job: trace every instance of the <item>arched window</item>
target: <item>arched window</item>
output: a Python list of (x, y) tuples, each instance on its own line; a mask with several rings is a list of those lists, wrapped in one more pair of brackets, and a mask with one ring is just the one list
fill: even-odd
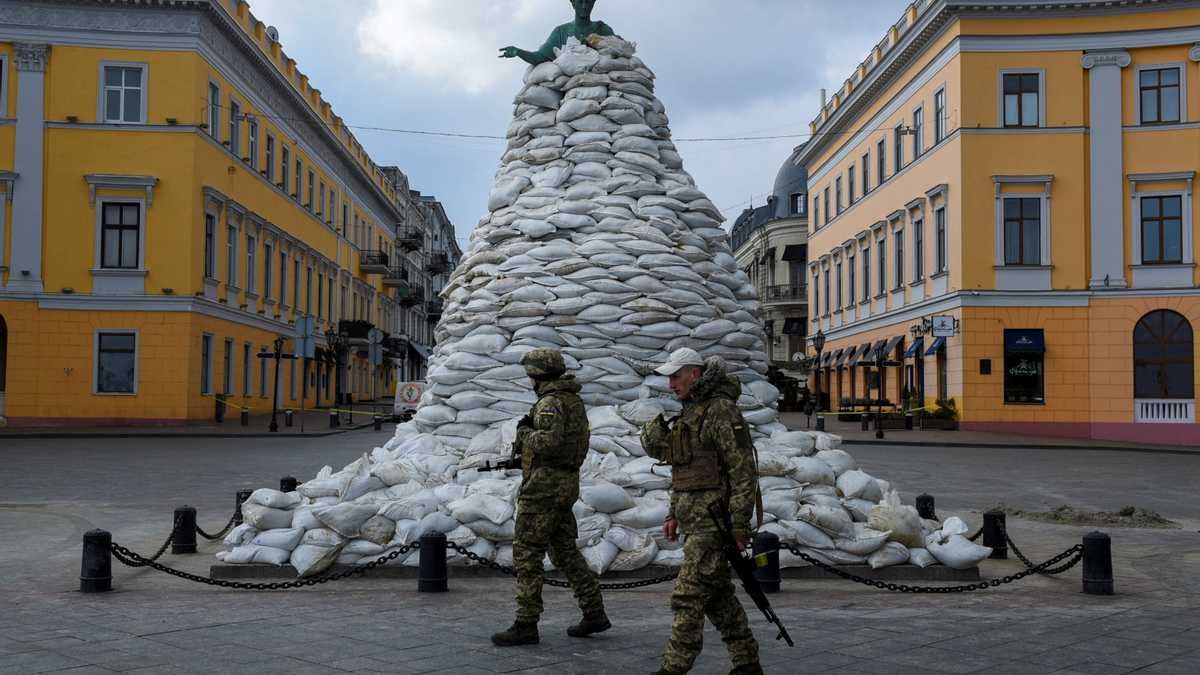
[(1193, 330), (1186, 318), (1176, 312), (1168, 310), (1156, 310), (1145, 315), (1135, 327), (1133, 342), (1135, 398), (1168, 399), (1194, 399), (1194, 357)]

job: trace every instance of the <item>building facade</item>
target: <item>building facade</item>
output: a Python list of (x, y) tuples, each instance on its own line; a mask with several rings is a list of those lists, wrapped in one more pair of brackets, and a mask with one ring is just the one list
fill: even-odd
[[(270, 411), (276, 391), (281, 407), (317, 406), (389, 393), (397, 375), (389, 362), (407, 357), (407, 344), (431, 344), (424, 295), (416, 302), (387, 282), (400, 261), (429, 256), (427, 207), (395, 173), (377, 165), (281, 46), (277, 32), (256, 19), (242, 0), (0, 2), (0, 415), (11, 424), (175, 423), (212, 417), (221, 397), (230, 413)], [(299, 349), (298, 328), (308, 325), (315, 340), (311, 358), (281, 361), (277, 380), (271, 352), (278, 337), (286, 354)], [(421, 262), (418, 284), (427, 290), (428, 266)], [(371, 350), (368, 342), (382, 335), (385, 349)]]
[(1197, 358), (1194, 330), (1200, 320), (1193, 184), (1200, 161), (1200, 7), (1166, 0), (1137, 3), (1015, 1), (1000, 6), (980, 0), (920, 0), (912, 5), (820, 111), (799, 161), (808, 167), (810, 191), (810, 332), (827, 338), (820, 362), (821, 384), (837, 406), (879, 396), (900, 407), (917, 409), (954, 398), (963, 428), (1168, 443), (1200, 443), (1195, 417)]
[(738, 265), (746, 273), (757, 290), (763, 309), (764, 328), (768, 345), (767, 353), (769, 364), (803, 380), (808, 374), (799, 371), (793, 356), (804, 353), (808, 325), (807, 268), (808, 198), (805, 168), (796, 162), (798, 148), (784, 163), (778, 172), (772, 192), (764, 206), (746, 208), (736, 220), (731, 230), (731, 247)]

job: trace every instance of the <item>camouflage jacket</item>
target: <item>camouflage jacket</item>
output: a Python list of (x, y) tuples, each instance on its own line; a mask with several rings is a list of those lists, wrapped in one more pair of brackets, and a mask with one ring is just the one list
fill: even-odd
[(748, 536), (757, 487), (757, 471), (752, 447), (748, 443), (748, 429), (736, 403), (741, 393), (740, 381), (726, 374), (723, 367), (708, 366), (704, 375), (694, 386), (688, 399), (683, 402), (683, 410), (670, 429), (658, 418), (643, 426), (641, 437), (643, 445), (649, 456), (662, 460), (670, 459), (673, 436), (686, 427), (697, 430), (692, 438), (716, 452), (724, 485), (720, 488), (684, 491), (673, 489), (670, 514), (678, 520), (684, 532), (713, 532), (715, 528), (707, 509), (712, 502), (725, 501), (728, 505), (735, 533)]
[(571, 509), (579, 495), (579, 469), (586, 455), (590, 441), (590, 427), (583, 402), (579, 395), (581, 387), (572, 375), (566, 375), (555, 380), (538, 383), (535, 390), (539, 398), (530, 411), (531, 427), (518, 427), (517, 444), (521, 457), (523, 474), (519, 502), (522, 511), (531, 512)]

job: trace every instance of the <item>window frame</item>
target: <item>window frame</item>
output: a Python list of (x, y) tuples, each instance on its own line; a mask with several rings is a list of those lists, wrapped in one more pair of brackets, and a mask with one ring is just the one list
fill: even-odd
[(240, 149), (241, 141), (241, 124), (243, 120), (237, 118), (245, 116), (241, 111), (241, 105), (235, 97), (231, 95), (229, 101), (229, 118), (230, 118), (228, 130), (229, 135), (228, 142), (229, 151), (233, 153), (237, 159), (241, 159)]
[(281, 159), (280, 170), (280, 181), (277, 185), (282, 188), (286, 196), (291, 174), (291, 150), (286, 144), (280, 143), (280, 154)]
[(913, 234), (913, 284), (923, 280), (925, 276), (924, 253), (924, 246), (925, 242), (924, 233), (924, 215), (922, 212), (919, 217), (911, 218)]
[(926, 150), (923, 143), (923, 136), (925, 128), (924, 112), (925, 107), (923, 103), (912, 111), (912, 127), (914, 142), (914, 162), (922, 156)]
[(823, 190), (823, 194), (825, 205), (825, 210), (823, 218), (822, 226), (827, 225), (830, 221), (830, 212), (833, 210), (830, 198), (830, 188), (827, 184)]
[[(95, 230), (94, 269), (115, 273), (144, 272), (145, 268), (146, 200), (141, 198), (96, 197), (96, 225)], [(137, 205), (138, 223), (137, 228), (129, 228), (125, 226), (119, 226), (119, 230), (128, 229), (134, 229), (137, 233), (137, 262), (135, 267), (116, 266), (112, 267), (104, 265), (104, 236), (105, 230), (104, 215), (105, 207), (111, 205), (123, 206)]]
[[(205, 244), (204, 251), (204, 278), (217, 282), (217, 260), (215, 248), (216, 244), (216, 231), (220, 224), (220, 217), (218, 212), (207, 210), (204, 213), (204, 240)], [(212, 228), (210, 233), (209, 226), (211, 221)]]
[(905, 165), (903, 156), (904, 146), (903, 140), (905, 135), (905, 125), (903, 121), (893, 128), (893, 150), (894, 156), (893, 161), (894, 175), (899, 173), (904, 169)]
[[(1003, 230), (1004, 252), (1003, 266), (1008, 267), (1039, 267), (1043, 265), (1041, 247), (1043, 223), (1043, 205), (1041, 196), (1027, 196), (1023, 193), (1014, 193), (1001, 197), (1002, 225)], [(1025, 215), (1025, 208), (1026, 202), (1037, 202), (1037, 233), (1038, 255), (1036, 261), (1029, 261), (1025, 260), (1026, 248), (1026, 225), (1029, 220)], [(1009, 223), (1014, 221), (1017, 225), (1018, 249), (1018, 262), (1010, 262), (1008, 255)], [(1007, 214), (1007, 204), (1011, 201), (1020, 201), (1020, 215), (1014, 220), (1009, 218)]]
[(234, 342), (234, 338), (225, 338), (223, 342), (223, 353), (222, 394), (227, 397), (233, 396), (233, 371), (235, 358), (233, 350)]
[(315, 190), (315, 171), (310, 167), (307, 171), (307, 189), (306, 193), (307, 203), (304, 207), (313, 213), (316, 206), (314, 202)]
[[(1046, 364), (1045, 352), (1011, 352), (1004, 348), (1003, 353), (1003, 372), (1002, 383), (1003, 405), (1027, 406), (1046, 405)], [(1025, 401), (1013, 400), (1017, 394), (1010, 395), (1010, 371), (1013, 367), (1010, 363), (1010, 359), (1029, 358), (1036, 357), (1036, 361), (1039, 367), (1037, 377), (1040, 393), (1034, 396), (1033, 400)], [(1035, 330), (1043, 333), (1043, 342), (1045, 344), (1044, 329), (1019, 329), (1024, 331)], [(1007, 334), (1010, 329), (1005, 329), (1004, 333)], [(1007, 344), (1007, 339), (1003, 338)]]
[(844, 306), (843, 285), (843, 263), (840, 259), (834, 262), (834, 274), (836, 278), (835, 286), (836, 290), (835, 303), (835, 311), (841, 311)]
[(247, 155), (246, 159), (248, 164), (252, 170), (258, 170), (259, 140), (259, 125), (257, 119), (251, 115), (247, 115)]
[(200, 390), (201, 395), (213, 395), (213, 334), (205, 332), (201, 336), (201, 352), (200, 356), (201, 372)]
[(253, 348), (250, 342), (243, 342), (243, 375), (242, 380), (243, 398), (248, 399), (252, 396), (252, 389), (253, 379), (250, 365), (253, 352)]
[[(1189, 249), (1191, 245), (1189, 214), (1185, 212), (1189, 205), (1186, 193), (1181, 190), (1156, 192), (1137, 192), (1134, 198), (1136, 211), (1134, 215), (1135, 235), (1135, 265), (1154, 266), (1184, 265), (1190, 263)], [(1160, 201), (1158, 221), (1160, 230), (1160, 253), (1163, 249), (1161, 234), (1165, 218), (1162, 215), (1162, 201), (1173, 198), (1179, 200), (1180, 206), (1180, 258), (1176, 260), (1165, 260), (1149, 261), (1146, 255), (1144, 202), (1148, 199)]]
[(946, 206), (942, 205), (934, 208), (935, 222), (935, 260), (936, 268), (935, 275), (943, 274), (948, 272), (948, 259), (949, 255), (948, 242), (948, 223), (946, 211)]
[(835, 192), (836, 214), (840, 216), (844, 209), (843, 176), (839, 176), (835, 177)]
[(857, 301), (856, 298), (857, 293), (856, 272), (855, 268), (857, 263), (856, 256), (852, 249), (848, 249), (846, 254), (847, 268), (847, 288), (848, 306), (853, 307)]
[[(995, 243), (994, 267), (998, 270), (1011, 272), (1030, 271), (1043, 271), (1036, 275), (1039, 286), (1035, 288), (1025, 288), (1025, 290), (1037, 290), (1049, 283), (1050, 279), (1047, 273), (1052, 265), (1053, 252), (1051, 248), (1053, 224), (1052, 220), (1051, 199), (1054, 175), (1027, 176), (1023, 175), (996, 175), (992, 177), (995, 191)], [(1040, 217), (1041, 226), (1040, 235), (1040, 262), (1036, 264), (1010, 265), (1006, 263), (1006, 248), (1004, 202), (1006, 198), (1036, 198), (1041, 200)], [(1042, 191), (1014, 192), (1005, 192), (1005, 188), (1011, 185), (1041, 185)], [(1033, 279), (1019, 281), (1010, 275), (1006, 275), (1008, 282), (1027, 285), (1033, 283)], [(1002, 282), (998, 275), (996, 283)]]
[(231, 290), (237, 289), (238, 277), (237, 271), (238, 265), (237, 251), (238, 237), (238, 226), (227, 222), (226, 231), (226, 248), (227, 255), (226, 286)]
[(290, 258), (289, 254), (283, 246), (279, 246), (279, 252), (280, 274), (280, 287), (279, 302), (281, 309), (288, 308), (287, 297), (287, 287), (288, 265)]
[(868, 152), (863, 154), (861, 158), (862, 174), (862, 193), (864, 197), (871, 191), (870, 182), (870, 152)]
[[(1195, 328), (1185, 315), (1173, 309), (1161, 308), (1144, 313), (1134, 325), (1131, 337), (1131, 362), (1134, 375), (1133, 394), (1134, 399), (1185, 400), (1195, 399), (1195, 345), (1196, 333)], [(1166, 341), (1170, 336), (1158, 335), (1153, 332), (1156, 327), (1150, 325), (1149, 319), (1160, 314), (1174, 314), (1181, 323), (1177, 324), (1176, 331), (1182, 328), (1187, 329), (1191, 351), (1178, 350), (1181, 356), (1172, 358), (1169, 354), (1169, 345), (1182, 345), (1183, 341), (1175, 342)], [(1138, 388), (1139, 383), (1138, 368), (1147, 366), (1158, 367), (1159, 373), (1155, 380), (1159, 383), (1160, 389), (1154, 396), (1145, 396), (1145, 391)], [(1185, 383), (1189, 386), (1177, 385), (1180, 393), (1184, 395), (1172, 396), (1170, 390), (1173, 378), (1167, 377), (1166, 369), (1171, 365), (1188, 366), (1180, 371), (1190, 376), (1191, 381)], [(1160, 347), (1152, 356), (1139, 355), (1139, 348), (1142, 344)], [(1159, 338), (1153, 342), (1139, 341), (1139, 332), (1144, 324), (1150, 337)]]
[[(208, 130), (210, 137), (220, 143), (221, 139), (220, 129), (222, 116), (221, 115), (221, 87), (220, 83), (210, 78), (208, 81), (207, 100), (207, 118)], [(215, 93), (215, 102), (213, 99)]]
[(881, 234), (876, 240), (875, 244), (877, 252), (877, 268), (876, 272), (879, 282), (879, 292), (875, 297), (882, 298), (886, 297), (888, 285), (887, 280), (887, 232), (881, 232)]
[(266, 302), (274, 302), (272, 296), (273, 274), (273, 268), (275, 247), (271, 239), (264, 239), (263, 244), (263, 258), (264, 262), (263, 269), (263, 283), (262, 296)]
[(264, 162), (265, 178), (274, 185), (275, 173), (275, 159), (276, 137), (269, 133), (266, 133), (264, 150), (265, 154)]
[(876, 168), (878, 173), (876, 185), (881, 186), (886, 182), (887, 178), (886, 170), (887, 166), (886, 157), (887, 139), (885, 137), (878, 140), (876, 146)]
[(905, 285), (904, 274), (904, 241), (905, 229), (902, 224), (897, 226), (892, 230), (893, 246), (892, 257), (893, 255), (893, 277), (894, 283), (892, 291), (902, 291)]
[[(93, 331), (93, 343), (92, 394), (99, 396), (138, 396), (139, 386), (140, 330), (131, 328), (98, 328)], [(101, 338), (108, 335), (119, 336), (132, 336), (134, 340), (134, 345), (131, 352), (121, 351), (113, 353), (133, 353), (132, 391), (104, 391), (100, 389)]]
[[(1136, 66), (1133, 73), (1133, 87), (1135, 118), (1139, 126), (1163, 126), (1187, 123), (1187, 75), (1188, 71), (1187, 64), (1183, 62), (1174, 63), (1146, 64)], [(1178, 119), (1166, 121), (1161, 120), (1148, 122), (1144, 120), (1144, 112), (1142, 108), (1142, 93), (1141, 76), (1144, 71), (1158, 71), (1176, 69), (1179, 75), (1178, 96), (1176, 114)], [(1158, 100), (1160, 117), (1162, 110), (1161, 83), (1157, 88), (1159, 92)]]
[(303, 191), (303, 162), (298, 152), (297, 153), (294, 161), (295, 175), (293, 180), (295, 192), (291, 195), (297, 203), (301, 203)]
[(0, 54), (0, 118), (7, 119), (9, 108), (8, 104), (9, 72), (8, 68), (9, 62), (8, 54)]
[(847, 193), (848, 205), (852, 206), (855, 202), (856, 174), (856, 165), (851, 161), (847, 171)]
[[(99, 73), (97, 103), (97, 121), (103, 124), (121, 125), (146, 124), (148, 119), (147, 106), (148, 102), (149, 64), (144, 62), (109, 60), (100, 60), (99, 65)], [(106, 82), (106, 70), (109, 68), (137, 69), (141, 71), (140, 99), (139, 104), (141, 113), (138, 120), (108, 120), (107, 115), (106, 101), (109, 88)], [(122, 82), (121, 110), (124, 114), (124, 92), (126, 88)]]
[[(1046, 70), (1042, 68), (1008, 68), (998, 70), (997, 87), (998, 97), (997, 108), (998, 112), (997, 127), (1007, 129), (1025, 129), (1044, 128), (1046, 124)], [(1036, 125), (1026, 125), (1021, 122), (1023, 107), (1018, 93), (1018, 124), (1010, 125), (1006, 123), (1004, 81), (1006, 76), (1015, 75), (1036, 75), (1038, 79), (1037, 94), (1038, 98), (1038, 120)]]
[(257, 274), (257, 257), (258, 237), (253, 233), (248, 231), (245, 236), (246, 238), (246, 290), (247, 294), (256, 295), (257, 291), (256, 272)]
[(819, 194), (813, 197), (813, 218), (814, 230), (821, 227), (820, 219), (821, 217), (821, 195)]
[(947, 136), (946, 116), (947, 104), (947, 94), (946, 87), (942, 86), (934, 92), (934, 142), (935, 146), (943, 141)]
[(862, 304), (870, 303), (871, 297), (871, 250), (870, 246), (861, 246), (862, 256), (862, 271), (863, 283)]

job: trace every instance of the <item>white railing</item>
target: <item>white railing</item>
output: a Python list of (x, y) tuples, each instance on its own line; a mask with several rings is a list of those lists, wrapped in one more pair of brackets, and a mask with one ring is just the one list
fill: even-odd
[(1135, 399), (1135, 423), (1165, 423), (1190, 424), (1195, 422), (1195, 399)]

